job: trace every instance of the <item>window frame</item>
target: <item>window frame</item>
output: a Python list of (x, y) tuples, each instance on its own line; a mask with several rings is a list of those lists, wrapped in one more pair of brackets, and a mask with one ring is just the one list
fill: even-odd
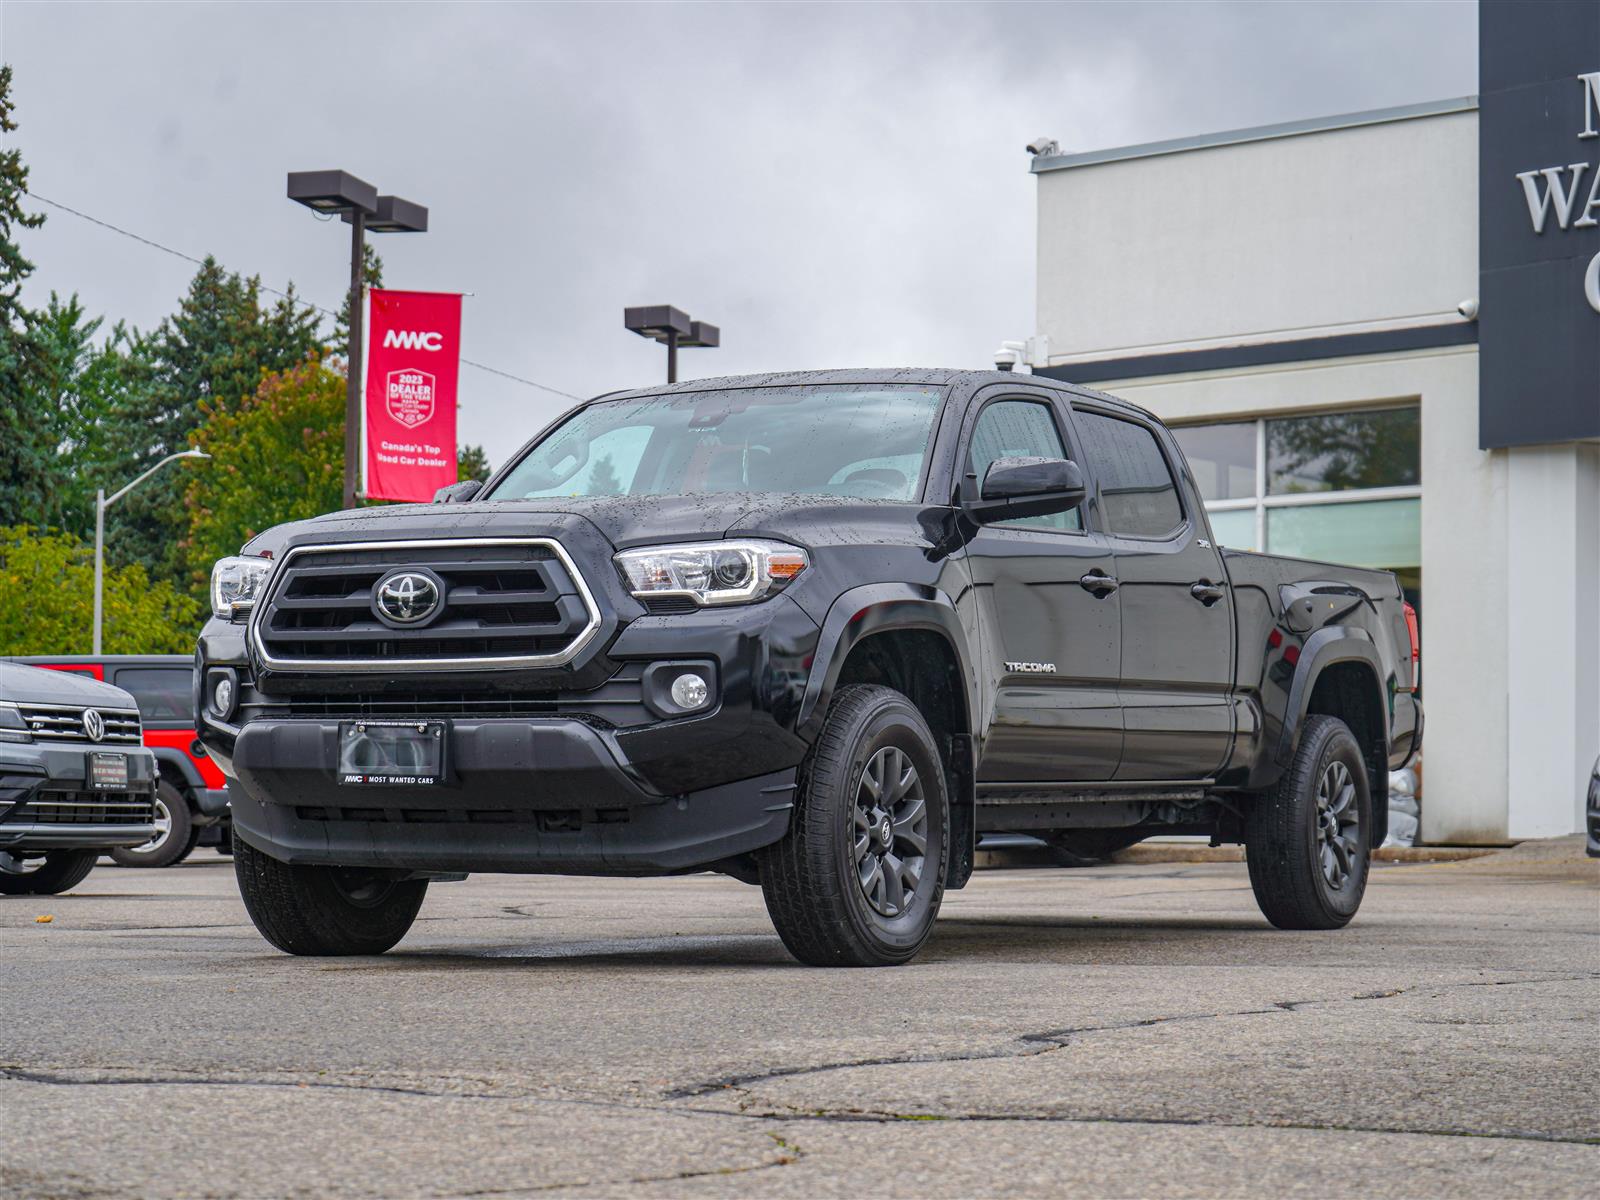
[[(1389, 411), (1406, 408), (1416, 411), (1420, 426), (1420, 403), (1408, 405), (1388, 402), (1383, 404), (1274, 412), (1243, 421), (1233, 418), (1184, 422), (1175, 426), (1174, 430), (1226, 424), (1253, 424), (1255, 440), (1255, 474), (1254, 495), (1215, 501), (1200, 499), (1205, 512), (1254, 511), (1254, 553), (1273, 553), (1267, 541), (1268, 510), (1276, 508), (1422, 498), (1423, 483), (1372, 488), (1277, 494), (1268, 492), (1267, 423), (1276, 419), (1367, 411)], [(1421, 468), (1419, 451), (1419, 480)]]

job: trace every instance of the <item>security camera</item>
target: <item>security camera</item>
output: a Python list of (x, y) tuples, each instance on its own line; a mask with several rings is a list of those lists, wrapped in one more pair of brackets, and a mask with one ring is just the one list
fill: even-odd
[(997, 370), (1004, 372), (1011, 372), (1015, 368), (1020, 356), (1017, 351), (1003, 347), (995, 352), (994, 363)]
[(1060, 154), (1060, 146), (1057, 140), (1047, 137), (1040, 137), (1029, 143), (1026, 148), (1029, 154), (1036, 157)]
[(1479, 314), (1479, 302), (1476, 298), (1463, 301), (1456, 307), (1461, 316), (1470, 321), (1476, 320)]

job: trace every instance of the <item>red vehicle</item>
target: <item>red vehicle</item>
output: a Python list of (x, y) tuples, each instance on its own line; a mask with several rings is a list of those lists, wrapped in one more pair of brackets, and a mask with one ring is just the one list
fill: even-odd
[(156, 809), (157, 836), (142, 846), (110, 851), (112, 859), (124, 866), (162, 867), (182, 861), (199, 844), (215, 845), (221, 853), (231, 852), (231, 825), (225, 776), (197, 739), (194, 721), (193, 661), (184, 655), (106, 655), (102, 656), (16, 656), (9, 661), (84, 675), (122, 688), (135, 696), (144, 728), (144, 744), (154, 752), (160, 772)]

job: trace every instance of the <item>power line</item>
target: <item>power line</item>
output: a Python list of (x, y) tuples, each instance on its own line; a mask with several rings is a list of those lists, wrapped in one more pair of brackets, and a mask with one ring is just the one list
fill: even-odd
[[(57, 201), (52, 200), (25, 188), (25, 193), (31, 198), (113, 232), (188, 262), (203, 266), (205, 261)], [(577, 401), (584, 398), (462, 356), (459, 361), (463, 364), (497, 376)], [(293, 294), (259, 283), (259, 277), (256, 285), (263, 291), (338, 320), (337, 312)]]

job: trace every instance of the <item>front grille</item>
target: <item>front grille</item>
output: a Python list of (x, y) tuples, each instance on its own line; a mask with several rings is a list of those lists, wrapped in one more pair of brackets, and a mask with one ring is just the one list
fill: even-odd
[(90, 742), (84, 721), (84, 714), (91, 707), (102, 716), (106, 731), (99, 742), (106, 744), (137, 744), (142, 740), (137, 710), (101, 708), (97, 706), (79, 706), (18, 703), (18, 712), (36, 741)]
[(129, 792), (43, 791), (9, 814), (8, 823), (62, 825), (145, 825), (153, 822), (153, 801), (150, 794)]
[[(546, 539), (487, 539), (309, 547), (292, 550), (277, 571), (252, 628), (266, 664), (275, 669), (477, 669), (496, 666), (555, 666), (571, 660), (598, 625), (598, 613), (577, 571), (556, 544)], [(380, 620), (373, 609), (374, 587), (396, 568), (427, 568), (444, 583), (442, 601), (437, 614), (416, 628), (394, 628)]]

